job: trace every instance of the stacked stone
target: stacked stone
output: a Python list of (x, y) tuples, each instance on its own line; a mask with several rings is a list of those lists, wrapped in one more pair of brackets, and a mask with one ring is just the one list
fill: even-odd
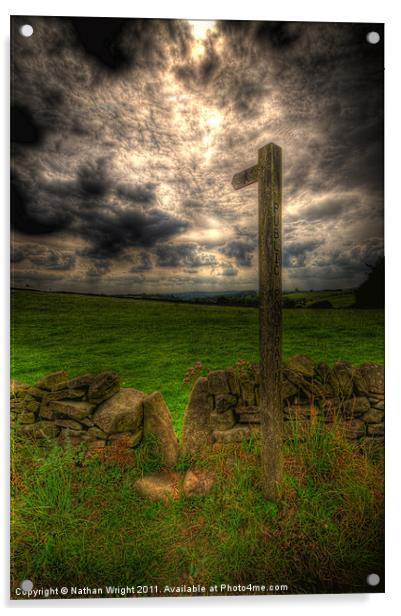
[[(384, 367), (369, 363), (356, 368), (346, 362), (336, 362), (332, 368), (323, 363), (316, 364), (307, 356), (299, 355), (289, 359), (283, 367), (282, 376), (282, 390), (284, 429), (286, 435), (294, 434), (294, 428), (300, 433), (309, 426), (312, 418), (319, 417), (326, 423), (340, 426), (346, 438), (382, 442), (384, 434)], [(201, 445), (216, 442), (225, 443), (240, 442), (258, 434), (260, 430), (260, 380), (258, 366), (243, 365), (239, 368), (211, 372), (197, 381), (191, 394), (184, 420), (184, 451), (190, 453), (197, 450)]]
[(218, 442), (241, 442), (243, 438), (249, 438), (258, 431), (255, 424), (260, 423), (259, 402), (259, 388), (260, 384), (258, 370), (256, 366), (246, 368), (212, 372), (207, 376), (209, 405), (211, 409), (209, 421), (209, 425), (213, 432), (213, 439)]
[[(167, 465), (172, 466), (177, 457), (178, 445), (168, 409), (160, 393), (156, 392), (148, 396), (132, 388), (120, 388), (119, 376), (112, 372), (89, 374), (70, 379), (65, 371), (61, 371), (46, 376), (33, 386), (13, 381), (11, 391), (11, 421), (18, 433), (36, 439), (57, 439), (60, 444), (67, 442), (77, 446), (85, 442), (92, 450), (119, 442), (129, 447), (136, 447), (147, 432), (156, 436)], [(299, 355), (289, 359), (282, 369), (282, 393), (284, 426), (286, 435), (293, 434), (295, 426), (298, 433), (302, 433), (314, 417), (319, 416), (326, 424), (340, 425), (347, 439), (379, 443), (384, 441), (384, 366), (370, 364), (354, 367), (345, 362), (337, 362), (331, 369), (325, 363), (316, 364), (306, 356)], [(239, 442), (258, 435), (260, 430), (260, 380), (258, 367), (245, 364), (235, 369), (214, 371), (198, 379), (193, 388), (184, 418), (183, 451), (191, 454), (204, 445), (216, 442), (225, 443)]]
[(364, 364), (356, 373), (356, 382), (360, 389), (367, 397), (371, 408), (362, 416), (362, 420), (367, 424), (366, 436), (363, 440), (374, 442), (384, 442), (384, 412), (385, 408), (384, 401), (384, 368), (368, 364)]
[(142, 440), (143, 418), (142, 401), (145, 396), (142, 392), (131, 389), (120, 390), (120, 380), (118, 375), (112, 372), (103, 372), (96, 375), (88, 374), (69, 379), (66, 372), (60, 371), (46, 376), (33, 386), (19, 383), (14, 381), (11, 388), (11, 421), (20, 434), (36, 439), (57, 439), (60, 444), (68, 442), (75, 446), (86, 442), (90, 448), (101, 448), (121, 439), (129, 446), (135, 446)]
[(160, 455), (166, 468), (172, 467), (176, 464), (178, 452), (178, 443), (174, 430), (169, 410), (160, 392), (154, 392), (149, 395), (132, 388), (120, 388), (120, 377), (113, 372), (103, 372), (96, 375), (88, 374), (69, 379), (67, 372), (61, 371), (46, 376), (33, 386), (13, 381), (11, 385), (11, 422), (17, 433), (43, 441), (56, 439), (60, 445), (68, 443), (75, 446), (84, 443), (88, 449), (97, 450), (116, 443), (124, 447), (137, 447), (145, 435), (152, 435), (155, 448)]

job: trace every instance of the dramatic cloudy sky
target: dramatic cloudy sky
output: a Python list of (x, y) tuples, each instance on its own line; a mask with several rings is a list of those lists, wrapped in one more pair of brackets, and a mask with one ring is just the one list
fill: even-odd
[[(283, 147), (284, 173), (283, 231), (284, 289), (354, 287), (383, 252), (383, 42), (371, 46), (365, 39), (371, 29), (383, 33), (381, 25), (266, 22), (199, 22), (164, 20), (85, 19), (17, 17), (12, 19), (12, 234), (13, 286), (44, 289), (110, 293), (205, 291), (255, 289), (257, 285), (257, 190), (255, 185), (236, 192), (231, 187), (232, 174), (256, 163), (257, 149), (272, 140)], [(35, 30), (30, 38), (21, 37), (18, 27), (29, 22)]]

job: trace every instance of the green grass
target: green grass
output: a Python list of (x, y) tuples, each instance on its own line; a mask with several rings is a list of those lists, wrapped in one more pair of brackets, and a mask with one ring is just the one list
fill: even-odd
[[(233, 584), (286, 584), (290, 593), (373, 591), (366, 587), (366, 576), (373, 571), (382, 575), (383, 549), (383, 456), (358, 451), (355, 446), (315, 424), (305, 438), (285, 442), (285, 469), (279, 507), (265, 501), (261, 493), (258, 443), (243, 443), (241, 447), (207, 452), (196, 462), (216, 473), (216, 485), (205, 498), (185, 498), (163, 505), (140, 498), (133, 489), (134, 481), (142, 475), (160, 469), (161, 462), (145, 442), (130, 456), (108, 451), (106, 459), (84, 460), (83, 453), (54, 447), (44, 448), (22, 440), (15, 443), (12, 464), (12, 590), (24, 579), (32, 579), (35, 587), (128, 585)], [(181, 383), (186, 369), (200, 359), (209, 370), (234, 365), (240, 358), (258, 362), (258, 311), (254, 309), (192, 305), (111, 298), (16, 291), (12, 293), (12, 377), (31, 383), (50, 371), (65, 369), (72, 375), (111, 369), (122, 375), (123, 384), (149, 392), (160, 389), (171, 410), (178, 434), (191, 386)], [(341, 309), (327, 310), (284, 310), (284, 357), (303, 352), (317, 361), (348, 360), (355, 364), (367, 361), (383, 362), (383, 311)], [(184, 471), (191, 461), (181, 457), (176, 469)]]
[[(12, 468), (13, 519), (12, 526), (12, 589), (23, 579), (31, 579), (36, 587), (58, 586), (157, 585), (203, 584), (207, 587), (216, 584), (286, 584), (290, 593), (367, 592), (366, 577), (371, 571), (383, 575), (383, 457), (358, 452), (338, 434), (326, 431), (318, 425), (311, 428), (304, 441), (287, 442), (285, 449), (285, 470), (278, 507), (264, 500), (261, 492), (258, 442), (206, 453), (196, 462), (215, 473), (217, 482), (207, 497), (181, 498), (166, 505), (140, 498), (133, 489), (135, 479), (160, 467), (160, 461), (148, 457), (145, 445), (137, 449), (133, 463), (117, 456), (102, 462), (95, 458), (85, 462), (79, 454), (55, 447), (45, 452), (33, 444), (21, 442), (16, 445)], [(178, 467), (186, 468), (189, 461), (182, 460)]]
[[(73, 376), (90, 371), (114, 370), (122, 376), (124, 386), (130, 386), (149, 393), (155, 390), (161, 390), (172, 413), (175, 428), (179, 434), (191, 386), (181, 383), (186, 370), (199, 359), (209, 369), (224, 368), (233, 365), (241, 358), (253, 362), (258, 362), (258, 310), (250, 308), (219, 307), (89, 296), (13, 291), (11, 312), (12, 324), (12, 377), (32, 384), (45, 374), (56, 370), (65, 369)], [(383, 310), (337, 310), (284, 309), (283, 346), (284, 358), (303, 352), (317, 361), (333, 362), (339, 359), (346, 360), (356, 364), (369, 361), (384, 363)]]

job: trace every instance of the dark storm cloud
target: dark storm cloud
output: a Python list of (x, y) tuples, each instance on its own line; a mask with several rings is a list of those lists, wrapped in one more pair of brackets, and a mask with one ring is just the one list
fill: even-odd
[(264, 46), (266, 46), (280, 50), (286, 49), (294, 44), (299, 39), (300, 33), (299, 24), (288, 22), (257, 22), (255, 30), (255, 38), (257, 42)]
[(76, 37), (77, 42), (85, 51), (89, 56), (94, 58), (102, 67), (112, 70), (121, 70), (126, 68), (131, 64), (132, 60), (122, 46), (122, 38), (125, 30), (129, 28), (130, 20), (126, 19), (116, 18), (111, 19), (105, 18), (72, 18), (69, 20)]
[(105, 195), (110, 186), (106, 173), (107, 158), (100, 158), (94, 163), (88, 163), (79, 169), (77, 174), (78, 186), (83, 195), (90, 197), (96, 196), (97, 197), (101, 197)]
[(23, 244), (21, 243), (13, 246), (11, 254), (11, 261), (16, 264), (19, 263), (26, 262), (32, 265), (43, 267), (44, 269), (55, 270), (62, 270), (66, 271), (74, 268), (76, 259), (73, 253), (50, 248), (48, 246), (37, 244)]
[(225, 20), (219, 22), (219, 27), (224, 34), (232, 40), (234, 46), (235, 42), (239, 47), (239, 52), (248, 53), (251, 46), (256, 43), (262, 47), (276, 48), (280, 50), (289, 47), (297, 41), (300, 36), (300, 30), (303, 24), (295, 22), (273, 22)]
[(36, 123), (28, 106), (22, 105), (12, 105), (10, 112), (10, 133), (11, 143), (32, 146), (30, 147), (38, 146), (42, 143), (43, 135), (43, 129)]
[(345, 246), (341, 249), (332, 249), (327, 252), (317, 256), (314, 260), (314, 265), (320, 267), (329, 267), (332, 269), (341, 269), (343, 273), (349, 272), (358, 273), (366, 271), (377, 262), (383, 253), (383, 242), (381, 238), (374, 238), (368, 243), (353, 243)]
[[(200, 41), (188, 21), (90, 18), (30, 18), (35, 35), (26, 40), (17, 33), (25, 18), (12, 18), (13, 78), (12, 101), (12, 222), (19, 248), (14, 251), (15, 265), (33, 281), (32, 266), (37, 268), (47, 286), (45, 255), (18, 252), (22, 244), (32, 244), (39, 234), (43, 246), (78, 256), (74, 269), (65, 269), (65, 284), (86, 290), (92, 281), (102, 289), (125, 289), (124, 280), (140, 289), (148, 280), (150, 291), (173, 284), (195, 288), (249, 288), (255, 284), (257, 232), (257, 187), (233, 192), (230, 182), (233, 173), (257, 162), (257, 149), (272, 140), (283, 147), (284, 175), (284, 276), (301, 288), (303, 278), (317, 286), (357, 284), (365, 272), (364, 259), (374, 259), (382, 250), (383, 186), (383, 43), (369, 45), (364, 37), (371, 29), (384, 33), (379, 24), (335, 24), (288, 22), (216, 22)], [(56, 269), (69, 261), (49, 254), (47, 264)], [(169, 270), (183, 269), (185, 276)], [(82, 271), (82, 284), (75, 274)]]
[(70, 221), (70, 216), (65, 212), (45, 212), (41, 206), (36, 213), (32, 212), (32, 205), (35, 200), (35, 190), (26, 185), (20, 180), (16, 174), (12, 173), (11, 178), (10, 194), (11, 210), (10, 215), (12, 228), (21, 233), (31, 235), (47, 235), (61, 231), (67, 227)]
[[(253, 66), (262, 52), (267, 59), (265, 76), (258, 70), (249, 83), (249, 71), (245, 72), (242, 80), (246, 89), (248, 83), (255, 86), (255, 93), (249, 88), (249, 105), (255, 98), (255, 112), (259, 105), (259, 90), (263, 84), (271, 89), (284, 114), (279, 126), (274, 126), (275, 140), (291, 138), (294, 145), (306, 122), (311, 126), (310, 134), (306, 135), (307, 155), (293, 156), (291, 141), (284, 153), (286, 164), (285, 190), (287, 195), (296, 197), (302, 189), (320, 192), (324, 189), (366, 187), (382, 190), (382, 135), (383, 57), (382, 48), (368, 44), (365, 39), (369, 24), (337, 24), (267, 23), (249, 22), (245, 24), (224, 22), (220, 25), (226, 36), (235, 59), (239, 53), (243, 55), (245, 65)], [(236, 78), (227, 79), (233, 96), (237, 90)], [(375, 25), (374, 29), (382, 33), (382, 27)], [(266, 99), (266, 92), (261, 99)]]
[(322, 240), (310, 240), (308, 241), (291, 243), (284, 246), (283, 257), (283, 265), (286, 267), (301, 267), (305, 265), (307, 254), (315, 250), (325, 242)]
[(98, 198), (104, 198), (111, 190), (113, 183), (109, 176), (107, 167), (109, 160), (107, 157), (101, 157), (94, 161), (86, 161), (78, 167), (75, 178), (69, 181), (59, 180), (48, 182), (36, 182), (37, 189), (58, 197), (69, 200), (73, 199), (92, 200)]
[(189, 224), (185, 221), (172, 216), (157, 208), (153, 208), (145, 211), (131, 211), (109, 208), (89, 209), (81, 213), (79, 224), (79, 234), (90, 243), (90, 247), (81, 253), (84, 255), (95, 258), (109, 258), (118, 256), (126, 249), (130, 247), (152, 247), (159, 242), (167, 240), (186, 230)]
[[(219, 93), (219, 104), (223, 107), (233, 103), (239, 116), (250, 117), (260, 115), (260, 105), (273, 94), (274, 81), (270, 72), (272, 67), (268, 65), (266, 71), (260, 71), (261, 58), (265, 57), (266, 53), (275, 56), (278, 52), (282, 53), (284, 49), (288, 54), (288, 49), (301, 35), (296, 24), (282, 22), (220, 21), (219, 28), (225, 37), (229, 50), (229, 54), (233, 59), (232, 66), (225, 64), (221, 73), (216, 81), (224, 86)], [(242, 65), (242, 70), (233, 70), (237, 59)]]
[(125, 198), (136, 203), (145, 204), (147, 205), (155, 203), (155, 185), (151, 183), (143, 185), (120, 184), (117, 189), (117, 194), (121, 197)]
[(196, 243), (190, 243), (186, 244), (179, 244), (175, 245), (169, 244), (162, 245), (156, 248), (157, 264), (162, 267), (169, 267), (173, 268), (180, 267), (186, 267), (194, 269), (203, 267), (204, 266), (215, 266), (217, 262), (216, 258), (212, 255), (202, 251), (199, 248)]
[[(31, 193), (41, 204), (42, 215), (46, 221), (54, 219), (55, 211), (63, 211), (60, 224), (45, 224), (45, 232), (49, 234), (59, 232), (69, 225), (70, 231), (88, 242), (88, 247), (80, 252), (81, 256), (106, 259), (118, 256), (130, 247), (152, 247), (160, 241), (168, 240), (187, 229), (189, 224), (186, 220), (176, 217), (157, 207), (150, 207), (156, 200), (154, 184), (136, 185), (112, 183), (107, 166), (110, 161), (104, 157), (79, 166), (74, 180), (37, 183)], [(112, 193), (118, 194), (120, 201), (124, 198), (130, 203), (129, 208), (122, 209), (114, 204)], [(22, 218), (25, 227), (18, 229), (28, 234), (39, 234), (36, 224), (30, 225)], [(21, 216), (16, 218), (21, 228)]]
[[(18, 143), (27, 144), (27, 138), (43, 141), (44, 136), (59, 152), (68, 150), (76, 140), (91, 139), (95, 150), (103, 142), (105, 146), (114, 147), (126, 136), (127, 124), (123, 119), (124, 103), (119, 96), (105, 101), (104, 105), (97, 99), (101, 88), (110, 89), (114, 84), (123, 85), (123, 80), (128, 79), (129, 86), (133, 80), (139, 91), (148, 75), (155, 73), (155, 82), (153, 87), (148, 82), (147, 89), (155, 98), (159, 91), (157, 74), (165, 70), (169, 63), (172, 53), (183, 58), (187, 57), (190, 28), (187, 21), (143, 19), (133, 19), (28, 17), (34, 29), (34, 35), (28, 39), (20, 36), (19, 27), (25, 23), (26, 17), (14, 17), (11, 21), (13, 75), (12, 102), (17, 114), (22, 108), (23, 118), (18, 117), (13, 134)], [(134, 132), (143, 132), (143, 127), (139, 121)], [(22, 124), (26, 125), (25, 135), (20, 136)], [(151, 138), (157, 141), (157, 130), (153, 130)], [(79, 150), (74, 153), (74, 158), (79, 158)], [(100, 119), (102, 111), (106, 117)]]
[(150, 19), (140, 19), (79, 17), (77, 18), (63, 18), (63, 25), (69, 27), (71, 35), (70, 45), (73, 49), (77, 49), (85, 55), (87, 59), (94, 62), (96, 81), (102, 79), (103, 75), (115, 78), (126, 75), (129, 71), (140, 69), (162, 68), (167, 63), (166, 47), (173, 48), (177, 54), (185, 58), (188, 53), (188, 33), (189, 29), (185, 21)]
[(250, 267), (252, 264), (253, 256), (255, 249), (255, 242), (250, 241), (238, 240), (233, 240), (221, 248), (220, 247), (220, 252), (226, 256), (234, 258), (238, 266), (246, 267)]
[[(92, 65), (93, 74), (97, 81), (102, 75), (119, 77), (134, 69), (154, 65), (159, 67), (166, 63), (166, 45), (173, 48), (182, 58), (188, 54), (188, 24), (184, 21), (170, 19), (166, 20), (93, 17), (29, 17), (29, 22), (34, 28), (35, 36), (43, 34), (43, 28), (46, 27), (48, 41), (46, 51), (59, 58), (73, 52)], [(32, 46), (27, 51), (18, 35), (18, 28), (25, 23), (24, 18), (16, 17), (12, 19), (12, 32), (17, 51), (23, 50), (24, 54), (34, 56)]]

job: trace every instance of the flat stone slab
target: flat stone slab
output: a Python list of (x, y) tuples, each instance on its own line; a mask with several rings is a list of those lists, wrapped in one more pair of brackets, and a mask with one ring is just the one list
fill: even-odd
[(134, 485), (135, 491), (140, 495), (153, 501), (160, 501), (167, 504), (172, 500), (177, 500), (182, 492), (186, 497), (199, 496), (204, 496), (208, 494), (215, 483), (216, 479), (214, 474), (207, 469), (194, 467), (187, 470), (186, 473), (173, 471), (163, 471), (145, 476), (137, 480)]
[(56, 418), (54, 422), (55, 424), (56, 425), (61, 427), (62, 428), (68, 428), (72, 430), (79, 431), (83, 430), (82, 429), (82, 425), (78, 422), (72, 419)]
[(183, 484), (183, 491), (186, 497), (197, 496), (204, 496), (208, 494), (215, 483), (215, 475), (206, 469), (198, 468), (188, 469), (186, 473)]
[(88, 416), (94, 408), (94, 405), (87, 402), (75, 401), (51, 401), (47, 403), (48, 408), (52, 411), (58, 416), (63, 416), (67, 417), (71, 419), (78, 420), (82, 419)]
[(179, 486), (181, 478), (181, 474), (177, 472), (162, 472), (143, 477), (137, 480), (134, 485), (134, 488), (138, 494), (153, 501), (160, 501), (167, 503), (171, 500), (179, 499)]
[(69, 377), (68, 373), (64, 371), (58, 371), (45, 376), (36, 384), (37, 388), (46, 390), (51, 391), (60, 383), (67, 380)]

